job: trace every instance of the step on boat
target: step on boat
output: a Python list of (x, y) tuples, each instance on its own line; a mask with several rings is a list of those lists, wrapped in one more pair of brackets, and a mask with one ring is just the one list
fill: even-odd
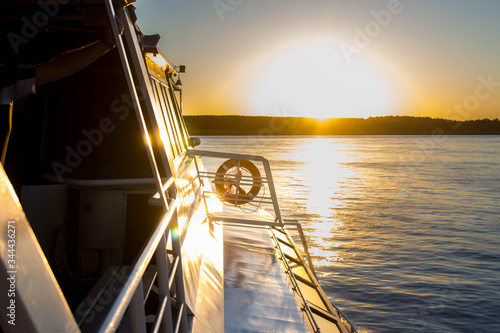
[[(14, 126), (5, 163), (0, 169), (0, 240), (2, 307), (1, 329), (5, 332), (355, 332), (356, 328), (337, 307), (332, 304), (319, 285), (300, 223), (282, 216), (269, 162), (265, 157), (198, 150), (199, 139), (190, 136), (182, 117), (180, 76), (186, 68), (173, 65), (157, 46), (159, 35), (146, 36), (139, 29), (131, 1), (68, 0), (48, 1), (2, 1), (2, 31), (16, 51), (1, 58), (32, 63), (49, 58), (80, 43), (102, 38), (104, 17), (110, 22), (116, 42), (115, 48), (89, 66), (65, 79), (42, 87), (21, 106), (14, 102)], [(123, 33), (116, 22), (121, 22)]]

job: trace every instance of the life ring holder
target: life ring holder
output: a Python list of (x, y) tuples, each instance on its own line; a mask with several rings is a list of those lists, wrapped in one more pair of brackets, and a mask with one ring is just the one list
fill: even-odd
[[(232, 205), (239, 206), (243, 205), (253, 200), (259, 193), (262, 186), (262, 180), (260, 171), (250, 160), (243, 160), (229, 159), (219, 166), (216, 173), (215, 182), (215, 187), (221, 201)], [(252, 181), (250, 190), (246, 190), (238, 184), (243, 177), (242, 171), (251, 175)], [(244, 187), (250, 187), (249, 180), (245, 179), (245, 183)]]

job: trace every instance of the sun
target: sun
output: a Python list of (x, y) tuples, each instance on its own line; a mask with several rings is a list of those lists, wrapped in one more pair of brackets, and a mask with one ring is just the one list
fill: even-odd
[(344, 57), (337, 43), (327, 40), (305, 41), (287, 46), (269, 56), (257, 70), (257, 74), (253, 84), (253, 89), (249, 89), (249, 98), (252, 110), (255, 114), (276, 116), (278, 111), (282, 116), (301, 116), (315, 118), (366, 118), (372, 116), (381, 116), (391, 114), (397, 107), (397, 94), (391, 81), (383, 70), (383, 66), (377, 64), (365, 55), (361, 54), (353, 61), (349, 63)]

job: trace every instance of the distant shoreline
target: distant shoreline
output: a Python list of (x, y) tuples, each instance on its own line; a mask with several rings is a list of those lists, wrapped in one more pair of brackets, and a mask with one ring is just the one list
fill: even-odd
[(372, 117), (366, 119), (360, 118), (335, 118), (323, 120), (301, 117), (234, 116), (185, 115), (184, 119), (191, 135), (218, 136), (267, 136), (310, 135), (322, 136), (333, 135), (458, 135), (500, 135), (500, 119), (490, 119), (459, 121), (424, 117), (396, 116)]

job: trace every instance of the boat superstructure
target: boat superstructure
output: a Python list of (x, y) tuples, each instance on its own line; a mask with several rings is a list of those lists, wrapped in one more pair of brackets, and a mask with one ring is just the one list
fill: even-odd
[[(176, 82), (184, 66), (174, 66), (156, 45), (159, 36), (145, 36), (137, 26), (133, 6), (127, 1), (95, 0), (65, 1), (2, 1), (7, 11), (3, 28), (27, 40), (26, 49), (46, 44), (46, 57), (79, 40), (90, 40), (99, 34), (103, 17), (111, 23), (117, 44), (115, 49), (84, 70), (63, 81), (43, 88), (23, 108), (36, 113), (33, 126), (38, 128), (40, 142), (29, 135), (14, 135), (5, 168), (0, 168), (0, 240), (2, 308), (11, 311), (0, 321), (4, 332), (266, 332), (356, 332), (355, 328), (324, 294), (317, 280), (300, 223), (282, 217), (269, 161), (260, 156), (204, 151), (195, 148), (199, 140), (189, 136), (181, 114), (180, 87)], [(27, 142), (37, 147), (29, 149), (35, 156), (21, 157), (15, 154)], [(32, 24), (40, 30), (31, 41), (21, 34)], [(38, 18), (43, 10), (47, 19), (43, 27), (37, 27)], [(18, 181), (19, 168), (23, 168), (23, 181)], [(122, 34), (117, 22), (123, 25)]]

